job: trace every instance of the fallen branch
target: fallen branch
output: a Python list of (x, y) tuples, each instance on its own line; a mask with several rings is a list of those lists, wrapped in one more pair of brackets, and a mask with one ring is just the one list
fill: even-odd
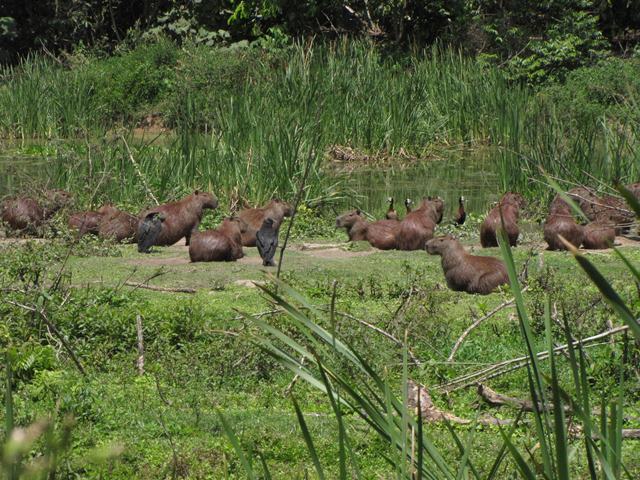
[[(409, 407), (417, 410), (419, 402), (421, 417), (425, 422), (446, 422), (466, 425), (474, 422), (468, 419), (462, 418), (438, 408), (434, 404), (430, 395), (425, 386), (418, 384), (412, 380), (408, 380), (407, 385), (408, 390), (407, 395), (407, 401)], [(505, 425), (513, 423), (512, 420), (505, 420), (492, 417), (482, 417), (477, 420), (477, 424), (488, 425)]]
[(137, 365), (139, 375), (144, 375), (144, 341), (143, 334), (142, 319), (139, 313), (136, 317), (137, 342), (138, 352), (138, 357), (136, 361), (136, 367)]
[[(455, 344), (447, 360), (450, 362), (454, 359), (453, 358), (463, 342), (469, 334), (472, 331), (476, 328), (482, 323), (506, 307), (512, 305), (515, 301), (515, 297), (498, 306), (484, 316), (478, 319), (469, 326), (462, 334), (458, 339)], [(525, 292), (529, 288), (528, 286), (524, 288), (523, 287), (522, 292)]]
[[(520, 410), (530, 412), (547, 410), (545, 411), (550, 411), (554, 410), (554, 406), (551, 402), (544, 407), (542, 403), (538, 402), (536, 411), (533, 401), (526, 399), (521, 399), (501, 394), (482, 384), (483, 383), (478, 383), (477, 393), (485, 402), (494, 407), (507, 406)], [(571, 413), (572, 411), (569, 405), (564, 405), (563, 409), (565, 413)]]
[[(530, 360), (528, 355), (500, 362), (478, 371), (463, 375), (447, 383), (434, 387), (440, 390), (448, 392), (474, 385), (481, 381), (506, 373), (512, 370), (526, 366)], [(628, 330), (628, 326), (621, 326), (581, 340), (573, 342), (574, 347), (587, 344)], [(568, 345), (564, 344), (553, 349), (553, 353), (556, 354), (563, 352), (568, 349)], [(549, 351), (544, 351), (537, 354), (537, 359), (547, 359), (549, 355)]]
[(154, 286), (148, 285), (141, 283), (132, 282), (128, 281), (124, 281), (123, 285), (136, 288), (146, 289), (154, 291), (166, 292), (179, 293), (188, 293), (192, 294), (196, 293), (196, 289), (185, 287), (178, 287), (174, 288)]

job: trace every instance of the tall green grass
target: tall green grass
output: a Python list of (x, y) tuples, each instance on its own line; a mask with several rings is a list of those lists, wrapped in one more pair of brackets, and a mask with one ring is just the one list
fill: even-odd
[[(300, 43), (277, 55), (251, 50), (237, 52), (186, 46), (183, 50), (166, 41), (123, 54), (120, 58), (86, 60), (69, 69), (40, 57), (28, 57), (17, 67), (0, 69), (0, 134), (6, 137), (89, 138), (91, 143), (122, 120), (130, 127), (149, 110), (161, 112), (173, 132), (161, 148), (139, 148), (136, 152), (148, 181), (162, 193), (203, 183), (259, 201), (275, 194), (286, 196), (293, 192), (304, 151), (313, 148), (323, 154), (332, 144), (348, 145), (368, 153), (383, 151), (391, 155), (411, 154), (419, 157), (436, 150), (445, 156), (448, 149), (488, 149), (489, 167), (498, 174), (499, 187), (534, 194), (549, 192), (540, 181), (540, 167), (550, 174), (577, 183), (635, 181), (640, 173), (640, 161), (637, 147), (639, 130), (635, 115), (573, 117), (549, 97), (508, 81), (498, 67), (439, 46), (405, 56), (388, 56), (367, 41), (343, 41), (327, 44)], [(102, 146), (99, 161), (121, 183), (113, 194), (135, 194), (131, 167), (117, 139)], [(320, 197), (328, 184), (321, 153), (309, 183), (308, 197)], [(639, 102), (633, 90), (619, 102), (629, 111)], [(87, 171), (89, 165), (73, 164), (78, 173)], [(227, 63), (235, 78), (223, 74)]]

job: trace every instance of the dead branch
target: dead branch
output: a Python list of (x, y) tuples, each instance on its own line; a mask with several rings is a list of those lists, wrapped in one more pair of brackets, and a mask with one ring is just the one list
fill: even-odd
[[(472, 331), (476, 328), (482, 323), (503, 309), (513, 304), (516, 298), (512, 298), (498, 306), (492, 310), (484, 316), (472, 323), (463, 333), (458, 339), (455, 344), (447, 360), (447, 361), (451, 362), (453, 358), (463, 342), (469, 334)], [(523, 287), (522, 292), (525, 292), (529, 288), (528, 286), (524, 288)]]
[(144, 343), (142, 323), (142, 319), (139, 313), (136, 317), (137, 342), (138, 352), (138, 357), (136, 363), (138, 370), (139, 375), (144, 375)]
[[(459, 417), (451, 413), (440, 409), (435, 406), (429, 393), (425, 386), (417, 383), (412, 380), (408, 380), (407, 385), (408, 390), (407, 397), (408, 407), (417, 410), (419, 401), (422, 420), (428, 422), (446, 422), (466, 425), (474, 422), (471, 420)], [(512, 420), (504, 420), (491, 417), (482, 417), (477, 420), (477, 424), (488, 425), (502, 425), (511, 424)]]
[(154, 291), (166, 292), (179, 293), (186, 293), (195, 294), (196, 290), (192, 288), (184, 287), (178, 287), (174, 288), (154, 286), (144, 284), (140, 283), (125, 281), (123, 285), (136, 288), (146, 289)]
[[(498, 393), (482, 383), (478, 383), (477, 393), (485, 402), (494, 407), (507, 406), (520, 410), (530, 412), (547, 410), (548, 411), (554, 410), (554, 405), (550, 403), (546, 406), (539, 402), (538, 401), (537, 408), (531, 400), (512, 397)], [(569, 405), (564, 405), (563, 410), (567, 413), (571, 413), (572, 411)]]
[[(463, 375), (445, 384), (442, 384), (434, 388), (444, 391), (451, 391), (470, 386), (488, 378), (503, 374), (516, 368), (526, 366), (529, 362), (529, 357), (527, 355), (520, 357), (500, 362), (478, 371)], [(573, 342), (574, 347), (587, 344), (628, 330), (628, 326), (621, 326), (581, 340)], [(553, 353), (556, 354), (563, 352), (568, 349), (568, 345), (564, 344), (553, 349)], [(544, 351), (537, 354), (537, 359), (547, 359), (549, 355), (549, 351)]]
[(140, 179), (147, 193), (157, 206), (159, 202), (151, 190), (148, 184), (147, 184), (146, 180), (141, 171), (138, 164), (134, 158), (133, 155), (125, 138), (123, 135), (120, 136), (127, 151), (129, 159), (133, 165), (137, 175)]

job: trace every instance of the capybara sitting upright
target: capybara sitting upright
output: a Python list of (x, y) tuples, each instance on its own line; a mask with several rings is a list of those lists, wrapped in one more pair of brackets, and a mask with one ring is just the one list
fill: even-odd
[(100, 221), (98, 229), (98, 237), (105, 239), (109, 239), (119, 243), (125, 241), (128, 243), (137, 243), (138, 222), (138, 218), (127, 212), (116, 210), (116, 211), (106, 215)]
[(548, 250), (566, 250), (565, 244), (560, 240), (559, 235), (560, 235), (577, 248), (581, 245), (584, 237), (584, 226), (577, 224), (571, 213), (569, 205), (564, 201), (555, 199), (552, 203), (550, 214), (544, 225), (543, 232), (544, 238), (548, 245)]
[(210, 193), (197, 191), (192, 194), (187, 196), (180, 201), (164, 204), (145, 211), (138, 217), (141, 224), (150, 213), (161, 213), (165, 216), (160, 235), (157, 237), (155, 245), (162, 246), (168, 246), (174, 244), (184, 237), (186, 238), (186, 244), (189, 245), (192, 234), (197, 232), (201, 220), (205, 209), (216, 209), (218, 205), (218, 201), (216, 197)]
[(499, 286), (508, 283), (508, 276), (505, 264), (498, 258), (471, 255), (465, 251), (461, 244), (450, 235), (429, 240), (426, 245), (426, 249), (429, 254), (442, 256), (441, 262), (447, 284), (452, 290), (485, 295), (490, 293)]
[(498, 246), (497, 237), (498, 230), (502, 228), (502, 224), (504, 221), (504, 228), (506, 232), (511, 246), (516, 246), (519, 234), (518, 220), (520, 208), (524, 206), (524, 198), (519, 193), (507, 192), (498, 203), (489, 213), (481, 225), (480, 232), (480, 239), (482, 247), (493, 247)]
[(274, 222), (274, 228), (279, 229), (284, 217), (290, 217), (293, 213), (293, 207), (288, 203), (280, 199), (273, 199), (265, 206), (261, 208), (252, 208), (241, 210), (237, 215), (246, 222), (248, 226), (242, 237), (243, 246), (256, 246), (256, 233), (261, 227), (266, 218), (272, 218)]
[(229, 261), (234, 261), (244, 256), (242, 248), (242, 233), (246, 230), (247, 226), (245, 221), (237, 217), (226, 218), (216, 230), (209, 230), (202, 232), (197, 232), (192, 235), (191, 241), (189, 247), (189, 254), (192, 262)]
[(357, 241), (366, 240), (374, 247), (383, 250), (388, 250), (397, 248), (397, 235), (399, 231), (400, 222), (396, 220), (382, 220), (370, 223), (363, 217), (360, 210), (356, 209), (337, 217), (336, 222), (336, 227), (346, 229), (350, 241)]
[(444, 209), (444, 202), (439, 198), (432, 199), (429, 197), (423, 199), (419, 207), (413, 210), (400, 222), (397, 240), (399, 250), (419, 250), (424, 249), (427, 241), (433, 238), (434, 231), (437, 223), (441, 221)]
[(615, 240), (615, 236), (616, 234), (614, 226), (612, 224), (596, 222), (591, 222), (584, 227), (584, 232), (583, 247), (586, 249), (607, 249), (612, 247)]
[(78, 235), (82, 236), (86, 234), (92, 234), (96, 235), (98, 234), (100, 222), (107, 216), (117, 212), (117, 210), (112, 204), (105, 204), (96, 211), (90, 211), (78, 212), (70, 216), (68, 222), (69, 227), (72, 229), (78, 230)]
[(33, 231), (40, 226), (60, 209), (67, 205), (71, 202), (72, 198), (70, 194), (63, 190), (49, 190), (44, 193), (44, 197), (42, 201), (38, 201), (30, 197), (13, 197), (5, 199), (0, 205), (0, 219), (8, 225), (11, 229), (18, 230), (29, 230)]

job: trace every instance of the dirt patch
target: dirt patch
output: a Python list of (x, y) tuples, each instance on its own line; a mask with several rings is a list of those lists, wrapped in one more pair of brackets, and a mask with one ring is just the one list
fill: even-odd
[(245, 279), (240, 279), (233, 282), (233, 285), (244, 286), (242, 287), (252, 288), (256, 288), (260, 285), (265, 285), (265, 282), (261, 281)]
[(262, 259), (258, 256), (245, 256), (238, 260), (237, 259), (237, 263), (243, 264), (246, 265), (262, 265)]
[(158, 257), (148, 256), (143, 258), (131, 260), (127, 263), (134, 265), (153, 266), (174, 265), (178, 265), (189, 264), (190, 260), (188, 256), (182, 257)]

